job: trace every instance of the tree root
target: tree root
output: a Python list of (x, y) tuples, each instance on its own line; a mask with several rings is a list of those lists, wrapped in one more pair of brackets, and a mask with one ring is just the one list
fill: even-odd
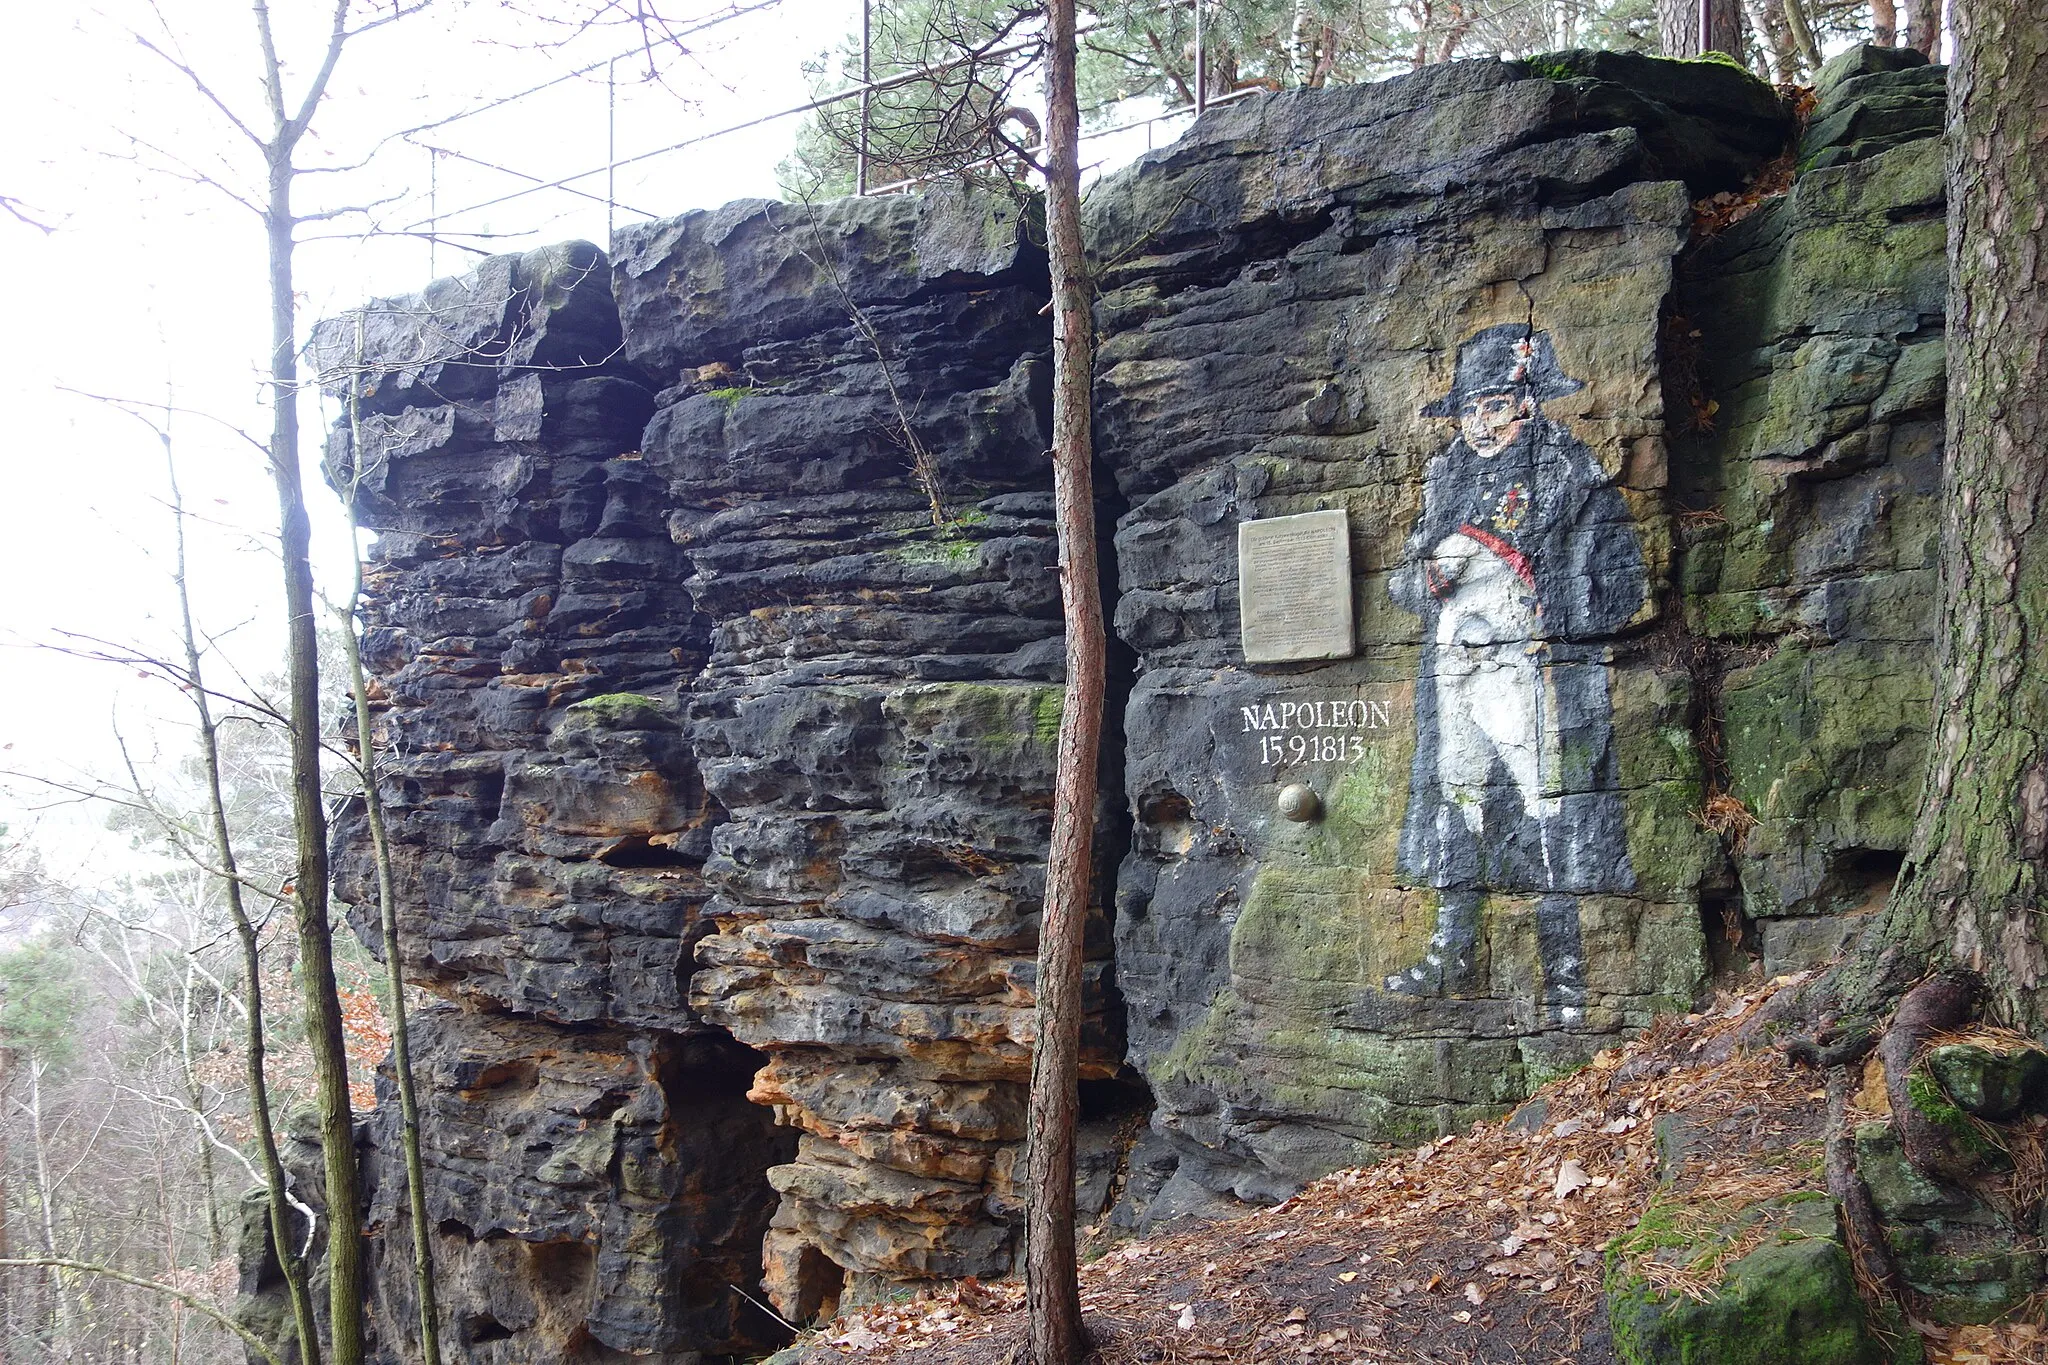
[(1872, 1195), (1857, 1168), (1854, 1130), (1848, 1104), (1861, 1085), (1865, 1059), (1874, 1051), (1884, 1067), (1887, 1092), (1902, 1152), (1915, 1168), (1932, 1176), (1945, 1176), (1949, 1151), (1946, 1132), (1913, 1105), (1907, 1088), (1914, 1060), (1930, 1038), (1966, 1023), (1974, 1012), (1979, 988), (1974, 976), (1951, 970), (1932, 976), (1906, 990), (1887, 1027), (1866, 1016), (1831, 1023), (1810, 1037), (1795, 1038), (1782, 1045), (1789, 1062), (1824, 1072), (1828, 1115), (1825, 1166), (1828, 1189), (1839, 1210), (1845, 1238), (1860, 1283), (1896, 1303), (1905, 1303), (1906, 1286), (1893, 1257)]
[(1865, 1057), (1879, 1045), (1880, 1033), (1874, 1022), (1859, 1021), (1852, 1024), (1831, 1027), (1820, 1031), (1812, 1038), (1795, 1038), (1782, 1045), (1787, 1057), (1796, 1064), (1820, 1071), (1830, 1071), (1860, 1064)]
[(1826, 1185), (1839, 1210), (1844, 1236), (1859, 1283), (1873, 1289), (1893, 1303), (1903, 1303), (1905, 1285), (1892, 1254), (1870, 1191), (1857, 1168), (1855, 1136), (1848, 1114), (1849, 1099), (1861, 1084), (1862, 1066), (1858, 1063), (1830, 1065), (1826, 1074), (1827, 1119), (1825, 1155)]
[(1906, 993), (1876, 1050), (1885, 1068), (1886, 1087), (1902, 1153), (1917, 1171), (1946, 1181), (1968, 1172), (1956, 1172), (1948, 1133), (1914, 1104), (1908, 1091), (1912, 1068), (1920, 1051), (1933, 1036), (1965, 1025), (1973, 1016), (1980, 990), (1978, 979), (1966, 972), (1949, 971), (1927, 978)]

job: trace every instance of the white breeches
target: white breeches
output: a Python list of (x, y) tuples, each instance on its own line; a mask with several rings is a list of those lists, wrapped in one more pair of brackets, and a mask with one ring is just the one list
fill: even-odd
[(1559, 765), (1555, 704), (1548, 694), (1533, 597), (1525, 584), (1497, 556), (1463, 536), (1453, 536), (1438, 548), (1439, 564), (1455, 564), (1454, 587), (1439, 616), (1433, 647), (1438, 719), (1437, 776), (1445, 803), (1457, 807), (1469, 831), (1479, 834), (1488, 787), (1497, 761), (1515, 784), (1526, 816), (1543, 821), (1556, 813), (1560, 802), (1552, 788)]

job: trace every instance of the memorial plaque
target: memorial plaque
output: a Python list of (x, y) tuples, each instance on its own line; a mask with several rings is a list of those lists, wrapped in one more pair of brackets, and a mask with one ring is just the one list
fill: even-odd
[(1272, 663), (1352, 657), (1355, 652), (1347, 511), (1340, 509), (1244, 522), (1239, 527), (1238, 545), (1242, 651), (1248, 663)]

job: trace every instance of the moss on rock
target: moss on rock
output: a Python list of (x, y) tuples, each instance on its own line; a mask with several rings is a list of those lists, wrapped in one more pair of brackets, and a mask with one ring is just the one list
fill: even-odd
[(2005, 1121), (2026, 1110), (2048, 1106), (2048, 1051), (2033, 1045), (2002, 1051), (1976, 1044), (1951, 1044), (1931, 1049), (1926, 1058), (1927, 1070), (1957, 1107), (1974, 1116), (1993, 1121)]
[(1868, 1328), (1847, 1253), (1833, 1236), (1832, 1206), (1823, 1199), (1795, 1198), (1787, 1209), (1791, 1221), (1770, 1241), (1729, 1264), (1719, 1283), (1701, 1298), (1655, 1290), (1640, 1274), (1640, 1260), (1648, 1255), (1689, 1266), (1713, 1258), (1731, 1230), (1697, 1233), (1680, 1210), (1650, 1207), (1636, 1231), (1610, 1251), (1607, 1300), (1609, 1323), (1617, 1352), (1627, 1365), (1877, 1365), (1891, 1358)]
[(606, 729), (667, 728), (672, 725), (667, 705), (659, 698), (637, 693), (621, 692), (598, 695), (576, 703), (567, 708), (568, 716), (580, 723)]

